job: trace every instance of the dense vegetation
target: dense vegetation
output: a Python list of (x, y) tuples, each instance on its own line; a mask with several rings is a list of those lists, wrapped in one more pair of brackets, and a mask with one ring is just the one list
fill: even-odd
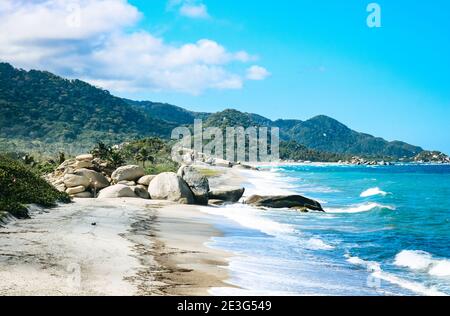
[[(203, 126), (215, 126), (223, 128), (227, 126), (241, 126), (246, 128), (251, 126), (270, 127), (276, 127), (280, 128), (280, 139), (287, 142), (293, 141), (315, 151), (323, 151), (325, 156), (329, 153), (333, 153), (345, 155), (361, 155), (371, 157), (385, 158), (390, 157), (398, 158), (405, 157), (411, 158), (424, 150), (419, 147), (410, 145), (399, 141), (390, 142), (367, 134), (355, 132), (343, 124), (329, 117), (323, 115), (315, 117), (306, 121), (294, 120), (282, 120), (272, 121), (259, 115), (248, 113), (244, 113), (234, 110), (227, 110), (210, 115)], [(292, 155), (289, 159), (295, 159)]]
[(189, 111), (180, 107), (164, 103), (159, 103), (148, 101), (136, 101), (124, 99), (127, 103), (133, 106), (140, 108), (152, 117), (154, 117), (165, 121), (171, 123), (178, 125), (188, 125), (193, 124), (195, 119), (206, 119), (210, 115), (209, 113), (197, 112)]
[(15, 160), (4, 155), (0, 155), (0, 213), (9, 213), (18, 218), (26, 218), (28, 214), (25, 204), (35, 204), (48, 207), (54, 206), (56, 202), (70, 202), (69, 197), (64, 193), (59, 192), (37, 174), (24, 164), (17, 160)]
[(91, 150), (91, 154), (95, 157), (109, 162), (112, 166), (116, 168), (126, 163), (131, 164), (141, 164), (148, 174), (157, 174), (163, 172), (174, 172), (178, 170), (179, 164), (171, 160), (171, 147), (169, 142), (155, 137), (150, 137), (124, 143), (113, 147), (100, 142)]
[(284, 160), (304, 161), (321, 162), (334, 162), (343, 161), (347, 160), (351, 158), (349, 155), (330, 153), (322, 151), (318, 151), (310, 149), (305, 146), (300, 144), (295, 141), (281, 141), (280, 144), (280, 158)]
[(330, 153), (342, 155), (354, 155), (387, 159), (404, 157), (411, 158), (421, 152), (422, 148), (397, 141), (391, 142), (352, 130), (343, 124), (326, 116), (318, 116), (305, 121), (295, 120), (281, 120), (273, 121), (257, 114), (245, 113), (230, 109), (216, 113), (197, 113), (172, 105), (147, 101), (140, 102), (123, 99), (113, 96), (107, 91), (92, 86), (79, 80), (67, 80), (47, 72), (33, 70), (29, 71), (19, 70), (6, 63), (0, 63), (0, 151), (17, 151), (53, 153), (64, 151), (72, 155), (86, 151), (100, 141), (108, 145), (112, 145), (136, 139), (155, 136), (168, 139), (173, 128), (182, 125), (192, 125), (194, 118), (204, 119), (204, 127), (250, 126), (279, 127), (281, 140), (292, 144), (302, 145), (312, 150), (307, 150), (302, 147), (299, 153), (286, 149), (283, 156), (292, 160), (310, 154), (314, 155), (307, 160), (313, 160), (316, 156), (328, 157)]
[(117, 143), (132, 138), (146, 136), (169, 136), (173, 126), (161, 120), (151, 117), (142, 110), (130, 105), (123, 100), (113, 96), (107, 91), (99, 89), (79, 80), (67, 80), (47, 72), (33, 70), (29, 71), (19, 70), (6, 63), (0, 63), (0, 138), (7, 139), (9, 144), (21, 147), (21, 142), (33, 142), (44, 144), (69, 144), (80, 147), (80, 151), (101, 140), (113, 143)]

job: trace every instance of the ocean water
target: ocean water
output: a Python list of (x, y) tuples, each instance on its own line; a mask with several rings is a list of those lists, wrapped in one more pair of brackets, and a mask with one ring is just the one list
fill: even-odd
[[(260, 210), (244, 205), (236, 205), (203, 210), (221, 217), (225, 217), (230, 221), (217, 221), (224, 232), (224, 237), (215, 237), (209, 246), (231, 251), (236, 254), (230, 261), (230, 283), (240, 288), (213, 288), (210, 293), (220, 295), (450, 295), (450, 165), (402, 165), (381, 167), (324, 165), (310, 165), (285, 166), (270, 168), (256, 176), (254, 172), (248, 172), (249, 186), (246, 194), (282, 194), (297, 193), (316, 199), (322, 203), (326, 213), (301, 213), (289, 210)], [(230, 222), (240, 224), (231, 226)]]

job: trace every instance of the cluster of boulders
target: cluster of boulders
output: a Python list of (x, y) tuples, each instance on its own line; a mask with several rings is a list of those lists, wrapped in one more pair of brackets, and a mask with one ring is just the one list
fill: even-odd
[(375, 160), (368, 160), (364, 158), (356, 156), (355, 156), (350, 159), (351, 160), (344, 161), (340, 161), (337, 163), (344, 164), (353, 165), (357, 165), (382, 166), (387, 166), (391, 165), (391, 163), (383, 160), (379, 161)]
[(61, 192), (67, 192), (71, 197), (86, 198), (91, 198), (100, 190), (110, 185), (111, 181), (110, 175), (111, 175), (113, 169), (110, 164), (97, 158), (95, 158), (89, 154), (77, 156), (75, 159), (69, 159), (64, 162), (52, 173), (46, 176), (45, 179)]
[(192, 149), (186, 148), (182, 148), (179, 152), (180, 156), (176, 158), (174, 156), (174, 160), (180, 163), (185, 165), (202, 164), (212, 166), (229, 168), (233, 168), (253, 170), (258, 170), (257, 168), (243, 163), (239, 161), (238, 162), (234, 162), (227, 160), (210, 156), (206, 154)]
[(219, 190), (211, 190), (208, 179), (198, 171), (195, 167), (183, 165), (177, 173), (167, 172), (156, 175), (146, 175), (142, 167), (135, 165), (127, 165), (114, 169), (106, 162), (87, 154), (78, 156), (74, 159), (67, 160), (52, 173), (45, 177), (47, 181), (60, 191), (65, 192), (75, 198), (118, 198), (127, 197), (171, 201), (182, 204), (189, 204), (208, 205), (209, 201), (215, 204), (239, 201), (243, 195), (245, 188), (223, 188)]
[(413, 159), (413, 161), (419, 163), (437, 163), (446, 164), (450, 163), (450, 157), (443, 153), (438, 151), (424, 151), (416, 155)]

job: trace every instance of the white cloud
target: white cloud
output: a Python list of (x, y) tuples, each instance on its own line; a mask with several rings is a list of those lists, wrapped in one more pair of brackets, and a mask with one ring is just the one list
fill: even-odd
[(271, 75), (265, 68), (260, 66), (254, 65), (247, 69), (247, 76), (246, 76), (248, 80), (263, 80), (269, 76)]
[(176, 9), (180, 15), (191, 18), (198, 19), (203, 19), (211, 17), (208, 12), (207, 6), (200, 0), (169, 0), (167, 4), (168, 10), (172, 10)]
[(179, 11), (181, 15), (192, 18), (207, 18), (210, 16), (209, 15), (207, 11), (207, 7), (203, 4), (194, 5), (190, 4), (185, 4), (180, 7)]
[(15, 0), (0, 3), (0, 60), (10, 62), (17, 67), (44, 69), (65, 76), (79, 78), (115, 92), (152, 91), (173, 91), (194, 94), (199, 94), (208, 89), (239, 89), (243, 87), (245, 78), (235, 70), (230, 70), (232, 64), (241, 64), (256, 59), (244, 51), (231, 52), (214, 40), (203, 39), (193, 43), (174, 45), (145, 31), (128, 32), (129, 27), (135, 27), (141, 16), (140, 12), (125, 0), (79, 0), (76, 6), (68, 6), (65, 0), (43, 0), (34, 2)]

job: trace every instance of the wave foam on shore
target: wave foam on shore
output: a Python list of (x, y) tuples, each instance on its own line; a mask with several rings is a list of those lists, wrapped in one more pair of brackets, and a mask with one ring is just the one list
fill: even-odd
[[(361, 266), (371, 272), (370, 277), (373, 278), (371, 282), (374, 286), (377, 284), (376, 280), (383, 280), (392, 284), (396, 285), (413, 292), (417, 294), (429, 296), (446, 296), (448, 295), (432, 287), (428, 287), (420, 283), (404, 279), (387, 272), (383, 271), (379, 263), (372, 261), (366, 261), (358, 257), (353, 257), (347, 254), (346, 257), (348, 262), (352, 264), (357, 266)], [(381, 284), (378, 285), (381, 287)]]
[(369, 197), (378, 195), (385, 196), (388, 194), (387, 192), (383, 191), (378, 187), (376, 187), (368, 189), (360, 194), (360, 197)]
[(424, 251), (416, 250), (404, 250), (396, 255), (394, 262), (396, 266), (409, 268), (410, 270), (423, 271), (433, 276), (440, 277), (450, 277), (450, 260), (442, 259), (434, 259), (430, 253)]

